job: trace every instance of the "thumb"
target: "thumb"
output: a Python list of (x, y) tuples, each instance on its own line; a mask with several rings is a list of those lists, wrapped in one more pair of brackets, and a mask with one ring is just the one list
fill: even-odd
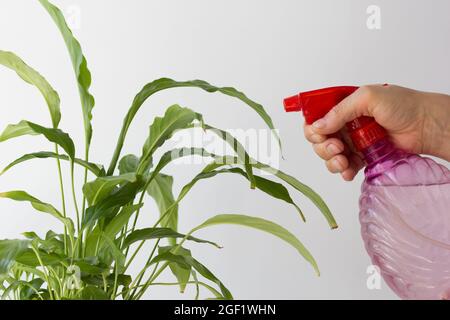
[(370, 116), (369, 107), (369, 100), (366, 93), (368, 91), (365, 87), (361, 87), (330, 110), (323, 118), (318, 120), (312, 124), (312, 130), (316, 133), (325, 135), (329, 135), (337, 132), (344, 127), (346, 123), (351, 121), (363, 115)]

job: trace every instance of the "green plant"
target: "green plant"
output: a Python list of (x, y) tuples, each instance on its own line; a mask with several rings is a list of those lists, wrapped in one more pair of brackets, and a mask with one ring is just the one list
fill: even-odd
[[(296, 237), (284, 228), (270, 221), (245, 215), (225, 214), (212, 217), (199, 226), (184, 234), (177, 231), (179, 203), (198, 181), (211, 178), (219, 174), (230, 173), (247, 178), (252, 189), (256, 188), (275, 198), (292, 204), (303, 219), (303, 214), (284, 185), (254, 174), (255, 170), (267, 171), (309, 198), (321, 211), (332, 228), (337, 227), (334, 219), (326, 205), (316, 193), (293, 177), (250, 158), (242, 145), (225, 131), (207, 125), (200, 114), (177, 105), (169, 107), (163, 117), (154, 118), (140, 157), (128, 154), (119, 160), (127, 132), (136, 114), (146, 100), (158, 91), (180, 87), (200, 88), (207, 92), (217, 92), (240, 100), (255, 111), (263, 119), (270, 129), (274, 129), (272, 120), (261, 105), (249, 99), (242, 93), (230, 87), (216, 87), (200, 80), (179, 82), (165, 78), (156, 80), (146, 85), (136, 96), (125, 118), (111, 163), (106, 171), (103, 166), (90, 162), (89, 155), (92, 132), (91, 122), (94, 99), (90, 93), (91, 75), (79, 44), (68, 27), (60, 10), (46, 0), (39, 1), (53, 19), (59, 29), (68, 48), (77, 80), (84, 122), (85, 138), (83, 159), (77, 158), (75, 145), (70, 136), (58, 128), (61, 116), (59, 95), (42, 76), (11, 52), (0, 51), (0, 64), (15, 71), (22, 79), (39, 89), (48, 106), (53, 126), (47, 127), (26, 121), (8, 126), (0, 136), (0, 142), (26, 135), (41, 135), (54, 145), (54, 151), (42, 151), (24, 155), (7, 166), (1, 174), (19, 164), (34, 159), (55, 158), (61, 193), (61, 210), (22, 191), (12, 191), (0, 193), (1, 198), (28, 202), (35, 210), (52, 215), (61, 222), (61, 233), (49, 231), (43, 238), (33, 232), (24, 233), (25, 239), (0, 240), (0, 290), (3, 299), (140, 299), (151, 285), (178, 285), (183, 293), (187, 285), (194, 285), (198, 291), (200, 286), (206, 288), (216, 299), (232, 299), (231, 293), (219, 279), (193, 256), (183, 245), (187, 241), (219, 247), (216, 243), (194, 237), (197, 230), (220, 224), (234, 224), (258, 229), (270, 233), (291, 245), (319, 272), (314, 258)], [(233, 147), (235, 156), (216, 156), (201, 148), (188, 147), (167, 151), (157, 162), (153, 155), (178, 129), (188, 130), (198, 126), (215, 134)], [(185, 186), (176, 198), (172, 191), (173, 178), (161, 171), (175, 158), (199, 155), (213, 160)], [(152, 227), (141, 229), (137, 228), (146, 193), (155, 201), (160, 211)], [(153, 241), (153, 251), (146, 253), (148, 260), (132, 278), (127, 272), (146, 241)], [(61, 161), (68, 161), (70, 165), (71, 193), (74, 204), (73, 212), (67, 208)], [(78, 204), (74, 182), (74, 165), (84, 167), (83, 201)], [(159, 275), (169, 269), (178, 281), (170, 284), (157, 282)]]

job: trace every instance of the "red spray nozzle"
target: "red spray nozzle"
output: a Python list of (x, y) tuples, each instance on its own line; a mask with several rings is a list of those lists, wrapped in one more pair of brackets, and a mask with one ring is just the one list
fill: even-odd
[[(298, 111), (302, 111), (307, 124), (311, 124), (323, 117), (335, 106), (344, 99), (358, 89), (358, 87), (350, 86), (337, 86), (305, 92), (284, 99), (284, 107), (286, 112)], [(385, 130), (375, 122), (374, 118), (368, 117), (361, 117), (352, 121), (347, 124), (347, 129), (357, 150), (363, 150), (386, 136)]]

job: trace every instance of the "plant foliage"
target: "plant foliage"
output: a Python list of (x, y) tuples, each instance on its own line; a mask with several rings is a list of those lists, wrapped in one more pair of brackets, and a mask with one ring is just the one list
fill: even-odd
[[(39, 89), (47, 105), (52, 126), (46, 127), (26, 120), (7, 126), (0, 136), (0, 142), (26, 135), (40, 136), (54, 146), (54, 151), (37, 151), (23, 155), (5, 167), (0, 174), (4, 174), (16, 166), (35, 159), (55, 159), (58, 173), (62, 201), (59, 207), (45, 202), (21, 190), (1, 192), (0, 198), (29, 203), (38, 213), (51, 215), (61, 223), (61, 230), (47, 232), (43, 237), (33, 232), (26, 232), (23, 239), (0, 240), (0, 292), (2, 299), (141, 299), (152, 285), (165, 284), (156, 281), (165, 270), (174, 274), (175, 283), (183, 293), (187, 285), (193, 285), (196, 289), (203, 288), (215, 299), (233, 299), (232, 294), (218, 277), (194, 257), (192, 251), (184, 247), (187, 242), (221, 248), (217, 243), (192, 235), (199, 230), (222, 224), (229, 224), (252, 228), (271, 234), (289, 245), (319, 273), (318, 266), (312, 255), (294, 234), (278, 224), (261, 218), (235, 214), (216, 215), (190, 231), (184, 233), (178, 230), (179, 204), (197, 183), (224, 174), (236, 175), (247, 180), (252, 189), (258, 189), (272, 198), (287, 202), (304, 221), (303, 213), (292, 197), (285, 184), (310, 199), (325, 217), (331, 228), (336, 228), (336, 223), (329, 209), (318, 194), (292, 176), (250, 158), (244, 147), (229, 133), (206, 124), (201, 114), (179, 105), (170, 105), (163, 116), (154, 118), (149, 128), (149, 134), (143, 146), (141, 155), (121, 155), (128, 131), (138, 111), (153, 94), (163, 90), (182, 87), (198, 88), (208, 93), (219, 93), (239, 100), (256, 112), (270, 129), (274, 129), (273, 122), (262, 105), (250, 99), (243, 93), (231, 87), (218, 87), (201, 80), (180, 81), (164, 78), (150, 82), (136, 95), (126, 116), (108, 169), (89, 160), (90, 145), (93, 131), (91, 123), (94, 99), (90, 92), (91, 76), (86, 59), (79, 43), (68, 26), (61, 11), (47, 0), (39, 1), (55, 23), (67, 47), (72, 63), (80, 98), (85, 133), (84, 150), (81, 157), (70, 135), (59, 128), (61, 116), (59, 96), (45, 78), (12, 52), (0, 51), (0, 64), (14, 71), (25, 81)], [(161, 149), (178, 129), (189, 130), (200, 127), (217, 135), (232, 147), (234, 155), (215, 155), (202, 148), (186, 147), (167, 151), (157, 159), (156, 151)], [(163, 171), (168, 164), (178, 158), (200, 156), (210, 158), (210, 163), (175, 195), (173, 188), (174, 178)], [(73, 210), (67, 207), (61, 161), (69, 163), (69, 176), (74, 206)], [(84, 184), (81, 191), (74, 189), (74, 165), (84, 168)], [(140, 214), (153, 215), (156, 223), (144, 228), (138, 228)], [(147, 212), (143, 201), (154, 201), (159, 212)], [(256, 174), (260, 171), (271, 172), (278, 182)], [(135, 258), (139, 254), (146, 255), (146, 263), (140, 266)], [(135, 274), (130, 273), (130, 265), (140, 271)], [(78, 194), (83, 195), (83, 202), (79, 203)], [(152, 250), (143, 251), (149, 245)]]

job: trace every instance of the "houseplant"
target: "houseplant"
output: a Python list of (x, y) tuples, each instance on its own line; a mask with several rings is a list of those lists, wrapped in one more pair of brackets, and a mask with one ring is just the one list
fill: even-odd
[[(158, 277), (165, 271), (172, 272), (182, 292), (187, 285), (206, 288), (215, 299), (232, 299), (231, 293), (215, 275), (194, 257), (183, 245), (187, 241), (219, 247), (216, 243), (193, 236), (197, 230), (220, 224), (234, 224), (257, 229), (271, 234), (290, 244), (319, 273), (317, 265), (311, 254), (294, 235), (276, 223), (256, 217), (232, 214), (215, 215), (189, 232), (178, 231), (178, 204), (198, 181), (226, 173), (238, 175), (248, 180), (252, 189), (258, 189), (270, 196), (291, 204), (304, 220), (303, 214), (283, 184), (257, 175), (254, 171), (266, 171), (310, 199), (322, 213), (332, 229), (337, 225), (327, 206), (314, 191), (291, 176), (251, 158), (240, 143), (228, 133), (207, 124), (202, 115), (179, 105), (170, 106), (162, 117), (155, 117), (150, 126), (149, 135), (142, 149), (142, 155), (121, 155), (127, 132), (135, 116), (146, 100), (159, 91), (180, 87), (198, 88), (210, 93), (217, 92), (240, 100), (258, 114), (270, 129), (274, 129), (273, 122), (262, 106), (232, 87), (216, 87), (202, 80), (180, 81), (164, 78), (150, 82), (136, 95), (125, 118), (111, 162), (106, 169), (90, 160), (90, 146), (92, 135), (91, 117), (95, 102), (90, 92), (91, 75), (81, 48), (65, 21), (61, 11), (47, 0), (40, 0), (41, 4), (55, 22), (67, 46), (76, 77), (82, 109), (85, 138), (83, 156), (78, 158), (74, 141), (59, 126), (61, 116), (59, 96), (45, 78), (12, 52), (0, 51), (0, 64), (16, 72), (23, 80), (36, 87), (41, 93), (47, 104), (52, 126), (48, 127), (24, 120), (16, 124), (8, 125), (0, 136), (0, 142), (26, 135), (40, 135), (53, 145), (54, 151), (39, 151), (23, 155), (4, 168), (2, 175), (17, 165), (34, 159), (55, 158), (61, 194), (60, 208), (42, 201), (22, 190), (0, 192), (0, 198), (27, 202), (39, 213), (49, 214), (61, 222), (61, 230), (57, 232), (50, 230), (43, 236), (27, 231), (22, 239), (0, 240), (0, 293), (3, 299), (140, 299), (150, 286), (157, 284)], [(155, 154), (177, 130), (191, 130), (198, 127), (215, 134), (229, 144), (234, 151), (233, 155), (215, 155), (202, 148), (187, 146), (167, 151), (157, 160)], [(173, 160), (194, 155), (210, 158), (211, 162), (174, 196), (172, 190), (173, 178), (161, 171)], [(144, 210), (144, 200), (155, 201), (160, 211), (153, 225), (145, 228), (138, 228), (139, 217)], [(145, 253), (148, 258), (137, 274), (130, 275), (128, 271), (144, 244), (151, 241), (154, 249)], [(74, 182), (74, 166), (84, 167), (83, 200), (79, 203)], [(64, 160), (69, 163), (69, 175), (63, 176), (61, 164)], [(73, 197), (74, 209), (69, 208), (66, 204), (68, 196)], [(71, 182), (71, 191), (64, 187), (64, 180), (67, 176)]]

